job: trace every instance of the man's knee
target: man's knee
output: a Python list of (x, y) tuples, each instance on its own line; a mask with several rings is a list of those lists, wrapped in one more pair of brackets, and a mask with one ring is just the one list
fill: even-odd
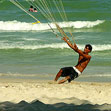
[(59, 72), (61, 72), (62, 74), (63, 70), (61, 68)]
[(68, 76), (64, 77), (68, 80), (70, 79), (70, 76)]

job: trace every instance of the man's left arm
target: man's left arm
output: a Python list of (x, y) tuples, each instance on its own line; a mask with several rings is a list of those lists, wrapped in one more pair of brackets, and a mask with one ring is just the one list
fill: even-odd
[(73, 49), (74, 47), (73, 46), (69, 41), (69, 39), (68, 41), (66, 37), (63, 37), (62, 40), (64, 40), (69, 46), (70, 47)]

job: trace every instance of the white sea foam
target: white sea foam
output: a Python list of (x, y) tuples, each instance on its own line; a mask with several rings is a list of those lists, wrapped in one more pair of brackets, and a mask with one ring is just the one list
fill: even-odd
[(104, 44), (102, 45), (93, 45), (93, 51), (102, 51), (107, 50), (111, 50), (111, 44)]
[(83, 77), (110, 77), (111, 79), (111, 74), (96, 74), (90, 75), (92, 74), (87, 74), (85, 75), (80, 76)]
[[(0, 27), (1, 25), (0, 30), (4, 30), (15, 31), (24, 31), (25, 30), (27, 31), (34, 30), (32, 31), (37, 30), (39, 31), (40, 30), (45, 30), (49, 29), (48, 25), (46, 24), (37, 24), (33, 25), (32, 23), (21, 22), (14, 20), (16, 21), (9, 21), (3, 22), (5, 21), (0, 21)], [(45, 25), (45, 26), (44, 27), (44, 25)]]
[(80, 21), (70, 22), (66, 23), (68, 22), (59, 23), (60, 26), (63, 27), (73, 27), (78, 29), (79, 28), (91, 28), (104, 22), (104, 20), (99, 20), (95, 21)]
[[(49, 44), (35, 45), (25, 45), (19, 42), (17, 43), (18, 42), (10, 44), (3, 42), (4, 43), (0, 43), (0, 49), (12, 49), (16, 48), (21, 49), (32, 49), (30, 50), (41, 49), (48, 48), (59, 49), (57, 48), (62, 49), (69, 48), (69, 46), (65, 43), (55, 43)], [(93, 49), (93, 51), (98, 51), (111, 50), (111, 44), (104, 44), (102, 45), (92, 45)], [(79, 48), (79, 49), (83, 50), (85, 45), (83, 45), (77, 44)]]
[(63, 49), (64, 48), (68, 48), (67, 44), (63, 43), (57, 43), (51, 44), (37, 45), (23, 45), (19, 43), (20, 44), (7, 44), (3, 43), (5, 44), (0, 44), (0, 49), (11, 49), (15, 48), (24, 49), (33, 49), (31, 50), (37, 49), (50, 48), (59, 48)]
[[(47, 23), (34, 24), (34, 26), (32, 23), (20, 22), (15, 20), (13, 21), (0, 21), (0, 30), (4, 31), (3, 30), (7, 31), (5, 30), (10, 31), (37, 31), (46, 30), (50, 29), (50, 28)], [(59, 25), (64, 28), (67, 27), (71, 27), (79, 29), (80, 28), (91, 28), (104, 22), (104, 20), (98, 20), (96, 21), (74, 21), (70, 22), (72, 21), (68, 22), (58, 22)], [(52, 24), (50, 24), (52, 28), (56, 28), (54, 24), (50, 23)]]

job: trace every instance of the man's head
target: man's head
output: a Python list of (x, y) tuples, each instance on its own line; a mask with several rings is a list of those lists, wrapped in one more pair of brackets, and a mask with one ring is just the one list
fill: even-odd
[[(86, 52), (87, 50), (87, 52), (91, 52), (92, 50), (92, 46), (90, 44), (86, 44), (85, 47), (84, 51)], [(88, 50), (89, 50), (90, 51), (88, 51)]]
[(30, 7), (31, 8), (33, 8), (32, 4)]
[(35, 7), (34, 10), (37, 10)]

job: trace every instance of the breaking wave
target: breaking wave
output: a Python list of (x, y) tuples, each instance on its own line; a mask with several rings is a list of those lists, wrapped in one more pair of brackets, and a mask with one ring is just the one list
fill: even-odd
[[(43, 31), (47, 30), (51, 29), (50, 28), (47, 23), (34, 24), (30, 23), (22, 22), (14, 20), (15, 21), (0, 21), (0, 27), (1, 25), (0, 30), (3, 31), (39, 31), (43, 30)], [(77, 21), (63, 22), (58, 22), (59, 25), (63, 28), (72, 27), (70, 28), (79, 29), (89, 28), (89, 29), (104, 23), (106, 22), (103, 20), (98, 20), (96, 21)], [(51, 23), (51, 25), (50, 23), (51, 27), (56, 29), (55, 25)]]

